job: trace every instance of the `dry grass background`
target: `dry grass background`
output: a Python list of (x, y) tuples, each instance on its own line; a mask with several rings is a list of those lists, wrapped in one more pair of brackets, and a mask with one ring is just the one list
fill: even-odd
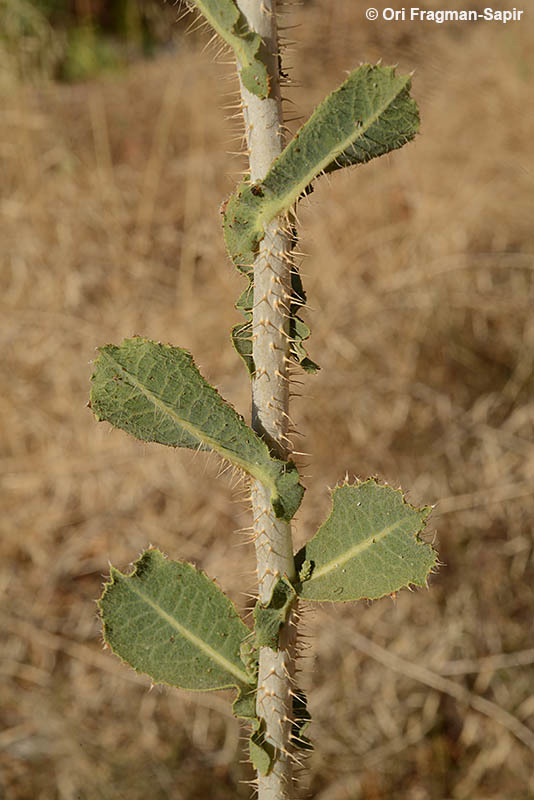
[[(379, 59), (417, 70), (413, 89), (422, 111), (422, 136), (398, 153), (320, 185), (300, 212), (304, 274), (313, 332), (309, 352), (324, 367), (317, 377), (306, 377), (292, 411), (306, 437), (297, 446), (313, 454), (306, 471), (308, 490), (295, 527), (299, 547), (328, 513), (328, 487), (348, 472), (406, 486), (411, 502), (438, 503), (430, 524), (444, 564), (428, 591), (404, 592), (394, 601), (305, 610), (301, 683), (309, 690), (315, 748), (299, 793), (322, 800), (533, 798), (534, 692), (532, 493), (534, 474), (533, 418), (534, 272), (532, 128), (533, 15), (514, 25), (396, 25), (363, 21), (364, 2), (316, 0), (288, 16), (299, 44), (287, 54), (301, 88), (288, 92), (303, 116), (360, 61)], [(243, 161), (227, 154), (234, 129), (225, 120), (223, 92), (234, 90), (228, 69), (201, 52), (202, 35), (183, 40), (177, 52), (87, 84), (74, 86), (2, 84), (0, 127), (1, 352), (1, 668), (0, 797), (12, 800), (60, 800), (248, 798), (251, 768), (243, 762), (241, 732), (224, 694), (195, 695), (155, 688), (102, 651), (95, 605), (110, 560), (123, 569), (150, 543), (206, 569), (243, 609), (250, 602), (240, 591), (254, 588), (252, 552), (234, 531), (248, 524), (247, 511), (210, 459), (139, 444), (95, 421), (85, 407), (95, 346), (137, 333), (190, 348), (204, 373), (241, 412), (248, 408), (248, 381), (228, 339), (242, 282), (225, 255), (218, 217), (218, 205), (231, 190)]]

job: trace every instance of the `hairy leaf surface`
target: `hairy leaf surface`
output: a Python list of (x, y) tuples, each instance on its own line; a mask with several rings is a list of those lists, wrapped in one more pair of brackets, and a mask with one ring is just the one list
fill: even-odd
[(240, 696), (251, 692), (254, 678), (246, 669), (240, 657), (240, 644), (250, 633), (231, 601), (208, 576), (190, 564), (166, 559), (160, 551), (153, 549), (144, 552), (135, 563), (133, 572), (127, 576), (112, 567), (110, 580), (99, 603), (104, 629), (104, 639), (113, 652), (139, 672), (148, 674), (153, 681), (187, 689), (204, 691), (236, 687)]
[(240, 66), (240, 72), (243, 85), (252, 93), (263, 99), (267, 98), (269, 91), (269, 86), (267, 70), (259, 56), (259, 52), (262, 40), (258, 34), (251, 30), (244, 15), (240, 11), (234, 0), (191, 0), (213, 28), (233, 50)]
[(276, 216), (288, 212), (317, 176), (350, 165), (360, 164), (401, 147), (415, 136), (419, 125), (418, 111), (415, 101), (409, 97), (410, 76), (395, 76), (394, 67), (363, 65), (351, 73), (348, 79), (319, 105), (310, 118), (274, 162), (264, 179), (254, 185), (245, 180), (227, 202), (224, 218), (225, 239), (229, 253), (237, 267), (246, 269), (253, 263), (266, 227)]
[(369, 480), (358, 485), (344, 485), (334, 489), (332, 513), (315, 535), (297, 554), (296, 563), (300, 580), (296, 593), (304, 599), (315, 601), (352, 601), (364, 598), (375, 599), (412, 585), (424, 586), (438, 556), (433, 548), (418, 537), (430, 512), (430, 508), (415, 509), (405, 501), (401, 492)]
[(136, 337), (124, 340), (120, 346), (108, 345), (100, 348), (92, 379), (91, 406), (97, 420), (105, 420), (144, 441), (157, 442), (170, 446), (213, 451), (260, 481), (271, 490), (271, 502), (276, 516), (289, 521), (299, 506), (304, 491), (294, 464), (272, 458), (265, 443), (201, 375), (193, 361), (191, 354), (185, 350)]
[[(245, 179), (225, 205), (223, 226), (227, 248), (234, 265), (249, 277), (249, 285), (236, 305), (247, 319), (247, 323), (234, 327), (233, 343), (252, 375), (255, 369), (252, 353), (252, 268), (267, 226), (275, 217), (289, 213), (296, 201), (310, 191), (313, 180), (322, 174), (347, 166), (360, 164), (399, 148), (414, 137), (419, 127), (418, 106), (409, 95), (410, 76), (396, 76), (392, 67), (363, 65), (351, 73), (348, 79), (319, 105), (310, 118), (274, 162), (263, 180), (253, 184)], [(308, 372), (316, 372), (318, 367), (307, 355), (305, 343), (311, 331), (297, 315), (306, 298), (296, 267), (292, 274), (292, 295), (289, 311), (290, 356)]]

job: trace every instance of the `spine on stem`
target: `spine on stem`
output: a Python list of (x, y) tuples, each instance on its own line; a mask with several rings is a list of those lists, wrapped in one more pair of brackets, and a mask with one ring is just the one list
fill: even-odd
[[(269, 445), (278, 458), (286, 460), (289, 454), (288, 421), (289, 388), (288, 384), (289, 338), (287, 309), (291, 300), (291, 276), (290, 253), (293, 243), (292, 235), (284, 231), (281, 219), (276, 217), (267, 227), (253, 266), (252, 351), (254, 370), (252, 377), (252, 427)], [(291, 728), (293, 654), (292, 623), (282, 627), (277, 649), (260, 647), (257, 698), (257, 712), (264, 725), (265, 740), (275, 748), (273, 764), (267, 775), (258, 775), (258, 800), (288, 800), (292, 795), (292, 764), (288, 750)], [(262, 180), (283, 148), (281, 99), (280, 95), (278, 42), (275, 0), (238, 0), (238, 5), (250, 27), (262, 40), (260, 55), (267, 68), (270, 94), (265, 100), (250, 92), (240, 78), (240, 85), (252, 183)], [(290, 523), (276, 518), (273, 514), (265, 487), (260, 481), (253, 481), (251, 495), (256, 548), (260, 603), (268, 604), (276, 584), (285, 574), (291, 582), (296, 578)]]
[(381, 598), (409, 585), (424, 586), (437, 563), (435, 550), (419, 537), (430, 509), (412, 507), (399, 492), (372, 480), (342, 483), (333, 490), (331, 515), (294, 557), (290, 524), (304, 493), (295, 464), (290, 460), (289, 419), (289, 364), (296, 361), (308, 373), (319, 369), (308, 356), (304, 344), (311, 332), (297, 314), (307, 298), (291, 255), (295, 243), (293, 206), (312, 190), (313, 181), (324, 173), (361, 164), (403, 146), (418, 133), (418, 108), (410, 96), (410, 75), (395, 75), (395, 68), (361, 64), (317, 108), (285, 148), (283, 139), (275, 0), (189, 0), (235, 52), (251, 172), (224, 205), (224, 233), (228, 252), (235, 266), (249, 280), (236, 305), (247, 320), (233, 329), (233, 343), (248, 369), (252, 384), (252, 429), (202, 376), (190, 353), (180, 348), (138, 337), (98, 348), (89, 404), (95, 415), (143, 441), (215, 453), (250, 477), (259, 591), (252, 631), (220, 588), (192, 563), (170, 560), (151, 547), (139, 557), (129, 575), (113, 568), (99, 604), (105, 641), (117, 656), (156, 682), (199, 691), (235, 688), (233, 715), (251, 722), (250, 755), (258, 774), (258, 800), (292, 800), (294, 748), (309, 750), (311, 745), (304, 732), (310, 719), (304, 694), (293, 686), (297, 602), (342, 602)]

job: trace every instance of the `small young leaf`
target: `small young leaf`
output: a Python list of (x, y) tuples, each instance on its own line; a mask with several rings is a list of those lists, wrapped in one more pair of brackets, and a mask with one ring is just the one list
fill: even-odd
[(253, 286), (253, 271), (250, 269), (244, 273), (248, 276), (248, 283), (247, 287), (240, 295), (235, 305), (236, 309), (242, 313), (247, 322), (232, 327), (232, 342), (235, 349), (244, 362), (250, 376), (254, 376), (255, 368), (253, 357), (252, 326)]
[(352, 486), (344, 485), (333, 490), (333, 511), (314, 536), (297, 554), (296, 563), (300, 581), (296, 588), (300, 598), (315, 601), (352, 601), (364, 598), (375, 599), (392, 593), (411, 584), (424, 586), (438, 556), (429, 543), (422, 542), (418, 536), (430, 512), (430, 508), (415, 509), (405, 501), (401, 492), (386, 486), (380, 486), (374, 479)]
[(144, 441), (157, 442), (170, 446), (213, 451), (261, 482), (270, 489), (272, 507), (277, 517), (289, 521), (299, 506), (304, 490), (300, 484), (297, 470), (292, 461), (284, 462), (271, 457), (267, 445), (200, 374), (190, 354), (185, 350), (136, 337), (124, 340), (120, 346), (108, 345), (100, 348), (92, 378), (91, 407), (98, 420), (105, 420)]
[[(291, 296), (289, 302), (289, 315), (288, 336), (290, 344), (289, 351), (289, 356), (307, 372), (314, 374), (321, 368), (309, 358), (304, 343), (310, 336), (310, 329), (297, 315), (298, 310), (304, 306), (306, 301), (306, 296), (299, 273), (294, 264), (291, 271)], [(252, 330), (253, 282), (253, 271), (249, 269), (241, 271), (248, 276), (248, 286), (238, 299), (236, 307), (246, 318), (246, 322), (236, 326), (232, 329), (232, 341), (236, 350), (243, 360), (250, 375), (254, 375), (255, 369), (253, 357)]]
[[(318, 372), (321, 367), (308, 357), (307, 350), (304, 343), (310, 336), (310, 329), (297, 314), (306, 303), (306, 295), (298, 269), (293, 265), (291, 271), (291, 294), (289, 319), (290, 355), (304, 370), (310, 374), (314, 374)], [(296, 242), (296, 232), (294, 238)]]
[(311, 721), (311, 716), (308, 710), (307, 703), (307, 699), (305, 693), (300, 690), (296, 690), (293, 696), (293, 717), (291, 739), (292, 743), (297, 747), (304, 750), (313, 750), (313, 746), (309, 738), (304, 735), (304, 732), (308, 727)]
[(257, 679), (259, 665), (258, 658), (258, 652), (252, 640), (252, 633), (249, 640), (245, 640), (241, 643), (240, 650), (240, 657), (247, 671), (255, 682), (256, 677)]
[(299, 197), (306, 193), (313, 180), (320, 174), (350, 165), (361, 164), (401, 147), (415, 136), (419, 126), (418, 110), (415, 101), (409, 97), (410, 76), (395, 76), (394, 67), (363, 65), (351, 73), (347, 80), (321, 103), (273, 164), (263, 180), (253, 185), (245, 180), (227, 202), (224, 215), (224, 229), (227, 248), (234, 264), (243, 271), (253, 263), (266, 227), (276, 216), (288, 212)]
[(238, 718), (246, 719), (255, 726), (260, 723), (259, 722), (256, 711), (256, 679), (254, 679), (254, 687), (243, 690), (237, 697), (233, 704), (232, 709), (233, 714)]
[(274, 761), (275, 749), (273, 745), (265, 740), (265, 721), (261, 719), (252, 734), (249, 739), (249, 749), (251, 762), (260, 775), (264, 776), (268, 775)]
[(253, 691), (253, 679), (240, 660), (240, 648), (242, 641), (250, 636), (250, 631), (241, 619), (229, 598), (202, 572), (189, 563), (167, 560), (160, 551), (153, 549), (144, 552), (135, 563), (133, 573), (126, 575), (111, 567), (111, 577), (99, 602), (105, 640), (113, 652), (139, 672), (147, 673), (153, 681), (186, 689), (207, 691), (234, 687), (238, 689), (239, 697)]
[(293, 603), (296, 598), (296, 592), (291, 583), (284, 577), (275, 584), (271, 597), (267, 605), (264, 605), (258, 601), (254, 609), (255, 631), (255, 646), (259, 648), (266, 646), (274, 650), (278, 649), (278, 641), (280, 629), (286, 622)]
[(243, 85), (252, 93), (263, 99), (267, 98), (269, 93), (269, 84), (266, 66), (260, 58), (259, 52), (262, 41), (260, 36), (251, 30), (246, 19), (233, 0), (191, 0), (223, 40), (231, 46), (240, 65), (240, 72)]

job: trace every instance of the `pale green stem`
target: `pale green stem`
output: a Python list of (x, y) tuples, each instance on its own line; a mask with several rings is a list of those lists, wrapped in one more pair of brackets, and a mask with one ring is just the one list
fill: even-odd
[[(253, 355), (256, 370), (252, 383), (252, 427), (264, 437), (279, 458), (286, 459), (288, 455), (287, 439), (289, 391), (287, 371), (289, 344), (286, 330), (290, 280), (290, 267), (287, 255), (291, 242), (281, 228), (280, 220), (276, 219), (268, 227), (254, 266)], [(290, 729), (293, 662), (292, 632), (295, 626), (286, 625), (280, 638), (280, 648), (277, 652), (267, 647), (260, 649), (257, 706), (258, 715), (266, 721), (266, 738), (276, 747), (276, 759), (269, 776), (258, 776), (258, 800), (289, 800), (292, 796), (292, 764), (288, 753)], [(262, 179), (283, 147), (281, 100), (279, 83), (278, 42), (275, 0), (236, 0), (251, 28), (261, 35), (264, 45), (262, 56), (270, 77), (270, 95), (264, 101), (253, 95), (241, 85), (241, 91), (252, 182)], [(271, 508), (269, 491), (259, 482), (252, 482), (252, 500), (260, 601), (268, 602), (277, 579), (285, 574), (292, 580), (295, 576), (291, 526), (275, 518)]]

